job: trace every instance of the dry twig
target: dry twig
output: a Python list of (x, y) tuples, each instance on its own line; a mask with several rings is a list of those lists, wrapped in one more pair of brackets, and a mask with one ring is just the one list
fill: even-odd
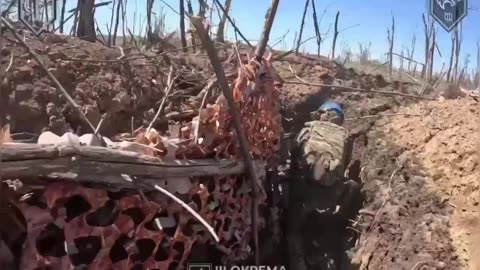
[(417, 114), (399, 113), (395, 113), (391, 114), (379, 114), (363, 116), (359, 117), (351, 118), (346, 118), (345, 121), (349, 121), (356, 120), (372, 118), (382, 117), (397, 116), (422, 116), (421, 114)]
[(204, 107), (205, 107), (207, 99), (215, 85), (216, 85), (217, 81), (216, 79), (211, 79), (213, 80), (210, 80), (205, 88), (204, 95), (202, 99), (201, 105), (199, 106), (198, 113), (198, 123), (195, 131), (194, 132), (194, 137), (192, 143), (197, 143), (201, 125), (201, 112)]
[(213, 228), (196, 212), (189, 206), (181, 200), (166, 190), (161, 187), (157, 185), (153, 186), (159, 191), (166, 195), (173, 200), (179, 204), (189, 212), (204, 225), (217, 242), (221, 241), (220, 240), (218, 236), (215, 232)]
[(13, 64), (14, 56), (12, 51), (11, 54), (11, 55), (9, 63), (7, 67), (6, 68), (5, 73), (9, 72), (9, 71)]
[(177, 74), (172, 80), (173, 70), (173, 66), (170, 66), (170, 71), (168, 76), (166, 90), (165, 88), (164, 95), (165, 95), (159, 107), (155, 116), (148, 126), (147, 131), (149, 131), (157, 120), (163, 110), (164, 105), (169, 94), (172, 88), (174, 81), (181, 75)]
[(235, 31), (243, 40), (249, 47), (253, 47), (253, 46), (248, 40), (241, 32), (234, 22), (228, 14), (228, 12), (218, 0), (214, 0), (214, 4), (216, 4), (218, 8), (222, 11), (224, 15), (230, 23), (234, 29)]
[(318, 87), (325, 87), (336, 88), (347, 91), (373, 93), (386, 95), (401, 96), (405, 97), (422, 99), (429, 100), (437, 100), (433, 98), (424, 97), (416, 95), (394, 92), (387, 91), (371, 90), (358, 88), (350, 87), (339, 85), (334, 85), (320, 84), (304, 82), (286, 81), (283, 82), (286, 84), (299, 84)]
[(309, 83), (307, 82), (297, 75), (296, 71), (294, 70), (290, 63), (289, 64), (289, 68), (293, 75), (300, 81), (304, 83)]

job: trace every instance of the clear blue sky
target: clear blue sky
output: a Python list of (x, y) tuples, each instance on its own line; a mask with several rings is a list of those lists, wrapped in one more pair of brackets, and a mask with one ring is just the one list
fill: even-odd
[[(339, 24), (339, 30), (355, 26), (339, 34), (336, 53), (340, 53), (345, 46), (350, 46), (354, 51), (358, 51), (358, 43), (372, 42), (372, 57), (383, 59), (388, 45), (386, 37), (387, 27), (391, 26), (391, 13), (396, 17), (396, 38), (395, 51), (399, 53), (403, 46), (409, 47), (414, 33), (417, 37), (417, 43), (415, 57), (418, 61), (423, 62), (424, 48), (424, 39), (422, 13), (428, 13), (427, 0), (370, 0), (366, 1), (352, 0), (315, 0), (318, 17), (327, 9), (320, 26), (322, 33), (326, 33), (330, 26), (331, 28), (322, 46), (322, 54), (327, 56), (330, 51), (333, 33), (333, 23), (337, 9), (341, 12)], [(252, 41), (259, 38), (262, 30), (265, 13), (270, 4), (270, 0), (232, 0), (231, 15), (245, 36)], [(279, 44), (275, 47), (282, 50), (291, 48), (295, 32), (298, 32), (305, 2), (301, 0), (280, 0), (279, 6), (271, 34), (271, 43), (289, 31), (284, 45)], [(474, 10), (469, 10), (469, 14), (463, 21), (463, 43), (461, 59), (462, 63), (467, 54), (471, 54), (470, 61), (471, 68), (476, 66), (476, 44), (480, 39), (480, 11), (475, 10), (480, 7), (480, 0), (470, 0), (469, 5)], [(145, 0), (129, 0), (127, 8), (127, 23), (132, 30), (133, 28), (135, 12), (137, 20), (135, 32), (139, 33), (140, 18), (145, 19)], [(435, 66), (439, 68), (444, 60), (448, 65), (451, 42), (450, 35), (439, 26), (439, 32), (437, 40), (444, 59), (440, 59), (437, 54)], [(160, 13), (162, 6), (166, 16), (167, 31), (174, 31), (178, 29), (179, 21), (179, 16), (159, 0), (155, 0), (154, 11)], [(104, 25), (110, 20), (111, 7), (102, 7), (97, 10), (96, 19), (106, 33)], [(314, 28), (312, 22), (311, 3), (306, 19), (306, 25), (303, 36), (304, 39), (314, 36)], [(316, 52), (316, 41), (312, 40), (304, 44), (304, 50), (312, 52)], [(162, 0), (170, 5), (173, 9), (178, 10), (178, 0)], [(227, 27), (227, 38), (234, 39), (233, 28)], [(77, 1), (71, 0), (66, 2), (72, 9)], [(218, 21), (218, 15), (214, 12), (213, 22), (214, 26)], [(193, 0), (195, 10), (197, 1)], [(213, 0), (208, 0), (209, 4)]]

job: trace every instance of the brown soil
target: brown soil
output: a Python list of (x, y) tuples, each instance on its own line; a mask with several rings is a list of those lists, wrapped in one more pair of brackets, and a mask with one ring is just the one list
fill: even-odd
[[(177, 55), (159, 54), (153, 57), (146, 57), (129, 48), (120, 49), (107, 47), (70, 37), (47, 34), (42, 35), (40, 40), (25, 32), (27, 42), (40, 56), (44, 62), (84, 112), (93, 125), (97, 125), (102, 117), (106, 118), (100, 132), (107, 137), (146, 125), (152, 120), (163, 96), (168, 73), (168, 61), (179, 66), (186, 66), (174, 87), (182, 90), (179, 95), (171, 97), (165, 109), (166, 117), (161, 118), (157, 126), (169, 119), (181, 118), (178, 112), (191, 110), (190, 103), (184, 101), (191, 96), (195, 96), (206, 84), (204, 74), (206, 59), (198, 58), (193, 61), (186, 56), (178, 60)], [(6, 66), (13, 53), (13, 63), (2, 85), (1, 92), (2, 96), (1, 105), (10, 115), (13, 132), (28, 132), (37, 134), (41, 131), (49, 130), (61, 135), (70, 130), (77, 131), (81, 128), (80, 133), (91, 132), (90, 128), (82, 122), (40, 67), (11, 36), (7, 36), (8, 46), (1, 51), (2, 66)], [(122, 50), (125, 56), (123, 61), (116, 60), (122, 56)], [(197, 73), (191, 73), (194, 68)]]
[(375, 214), (374, 218), (365, 216), (360, 220), (370, 229), (362, 233), (357, 250), (357, 259), (365, 269), (414, 269), (415, 264), (418, 269), (479, 269), (479, 253), (480, 240), (478, 232), (479, 172), (477, 155), (478, 129), (477, 121), (480, 114), (478, 103), (468, 99), (424, 102), (398, 109), (398, 113), (413, 114), (422, 116), (409, 116), (401, 115), (378, 120), (368, 132), (366, 137), (368, 144), (357, 152), (364, 162), (363, 175), (367, 197), (365, 208)]

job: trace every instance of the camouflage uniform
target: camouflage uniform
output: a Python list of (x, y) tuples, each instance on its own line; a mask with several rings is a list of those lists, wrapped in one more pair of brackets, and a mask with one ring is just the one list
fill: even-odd
[[(346, 179), (344, 175), (351, 156), (352, 147), (347, 130), (339, 125), (341, 122), (335, 114), (323, 113), (319, 119), (331, 121), (318, 121), (307, 122), (296, 138), (291, 154), (291, 160), (289, 192), (289, 203), (287, 212), (287, 239), (290, 269), (300, 270), (313, 269), (317, 270), (330, 269), (338, 269), (339, 262), (344, 260), (342, 252), (331, 252), (337, 250), (343, 250), (339, 238), (342, 234), (341, 229), (346, 227), (350, 214), (352, 195), (359, 194), (359, 186), (356, 182)], [(337, 248), (332, 245), (339, 245)], [(330, 241), (328, 237), (333, 237)]]

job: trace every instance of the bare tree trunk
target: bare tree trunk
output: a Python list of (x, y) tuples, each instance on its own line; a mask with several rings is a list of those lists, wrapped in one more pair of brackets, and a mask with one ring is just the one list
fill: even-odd
[(122, 0), (118, 0), (117, 7), (116, 16), (116, 20), (113, 32), (113, 40), (112, 44), (115, 46), (116, 45), (116, 41), (118, 29), (120, 17), (120, 13), (122, 4)]
[(425, 58), (421, 76), (423, 78), (425, 78), (428, 72), (428, 70), (429, 64), (428, 66), (429, 61), (430, 47), (431, 36), (431, 32), (429, 29), (429, 27), (426, 19), (425, 14), (422, 14), (422, 18), (424, 26), (425, 44)]
[(436, 31), (433, 27), (433, 20), (432, 22), (432, 26), (431, 26), (433, 33), (431, 39), (431, 45), (429, 63), (429, 71), (428, 80), (431, 81), (433, 76), (433, 72), (434, 58), (436, 42)]
[[(192, 46), (194, 53), (196, 50), (196, 42), (195, 31), (196, 31), (191, 22), (190, 24), (190, 29), (189, 31), (191, 35), (191, 40)], [(193, 16), (194, 14), (192, 5), (191, 0), (187, 0), (187, 7), (189, 16)]]
[(452, 34), (451, 41), (451, 53), (450, 57), (449, 66), (447, 73), (447, 82), (450, 82), (452, 78), (452, 74), (453, 68), (454, 59), (456, 43), (456, 39), (454, 34)]
[(185, 13), (184, 0), (179, 0), (180, 18), (180, 28), (181, 42), (183, 50), (183, 52), (187, 52), (187, 45), (185, 29)]
[(225, 7), (224, 5), (225, 12), (223, 12), (221, 19), (218, 25), (216, 37), (216, 41), (219, 42), (224, 43), (224, 32), (228, 14), (229, 12), (232, 0), (226, 0), (225, 3)]
[(430, 72), (428, 76), (428, 80), (431, 80), (433, 77), (433, 65), (435, 57), (435, 53), (436, 39), (437, 31), (435, 30), (433, 30), (432, 41), (430, 53)]
[(399, 59), (400, 63), (398, 75), (399, 81), (403, 80), (402, 79), (404, 65), (405, 51), (406, 50), (402, 49), (401, 54), (400, 61)]
[[(46, 21), (48, 22), (46, 27), (48, 28), (45, 30), (49, 31), (50, 24), (48, 5), (48, 0), (44, 0), (43, 3), (43, 7)], [(55, 29), (55, 27), (52, 28)]]
[(126, 24), (127, 26), (126, 19), (126, 10), (125, 6), (127, 5), (127, 0), (121, 0), (122, 2), (121, 8), (122, 16), (122, 28), (123, 42), (123, 46), (125, 46), (127, 42), (126, 30)]
[(331, 59), (333, 60), (335, 59), (335, 55), (336, 43), (338, 36), (339, 33), (338, 28), (338, 22), (340, 14), (340, 11), (337, 11), (336, 18), (335, 17), (334, 31), (334, 35), (332, 44), (332, 48)]
[(387, 38), (389, 42), (389, 74), (392, 75), (393, 73), (393, 52), (395, 37), (395, 19), (393, 15), (392, 16), (392, 21), (391, 32), (390, 29), (387, 29)]
[(78, 27), (76, 31), (76, 36), (81, 37), (81, 38), (91, 42), (96, 42), (96, 37), (94, 17), (94, 10), (95, 0), (79, 0), (79, 12)]
[(462, 42), (463, 36), (462, 22), (461, 24), (460, 22), (455, 31), (456, 40), (455, 53), (454, 72), (454, 77), (457, 83), (458, 83), (458, 68), (460, 55)]
[(315, 32), (317, 44), (317, 55), (320, 56), (321, 47), (322, 37), (319, 28), (318, 20), (316, 11), (315, 0), (312, 0), (313, 17), (313, 21)]
[(154, 0), (147, 0), (147, 22), (147, 31), (146, 36), (147, 34), (147, 40), (148, 44), (151, 44), (153, 36), (152, 21), (152, 13), (154, 2)]
[(477, 49), (477, 64), (475, 77), (474, 77), (476, 85), (476, 90), (479, 91), (480, 91), (480, 43), (478, 42), (476, 43)]
[(206, 0), (198, 0), (199, 4), (199, 10), (197, 14), (197, 16), (198, 16), (202, 18), (206, 18), (207, 3)]
[(436, 31), (434, 26), (434, 22), (432, 19), (430, 22), (429, 36), (430, 40), (430, 50), (428, 56), (428, 63), (424, 63), (429, 65), (428, 66), (427, 71), (428, 69), (428, 81), (430, 81), (432, 80), (433, 72), (433, 61), (435, 57), (435, 45), (436, 47), (435, 39)]
[(235, 35), (237, 38), (239, 35), (248, 46), (253, 48), (253, 46), (248, 40), (241, 32), (238, 28), (234, 20), (229, 16), (227, 11), (226, 10), (219, 1), (220, 0), (213, 0), (215, 5), (216, 5), (219, 10), (219, 16), (221, 15), (220, 12), (220, 11), (224, 14), (225, 14), (226, 19), (229, 21), (231, 25), (234, 29)]
[(110, 20), (110, 24), (108, 28), (107, 29), (108, 36), (107, 41), (107, 46), (109, 46), (109, 48), (112, 44), (112, 39), (113, 23), (115, 15), (115, 8), (116, 0), (113, 0), (112, 4), (112, 11)]
[[(234, 30), (235, 40), (237, 43), (239, 41), (238, 37), (238, 33), (239, 32), (235, 31)], [(235, 23), (235, 20), (233, 20), (233, 23)]]
[[(274, 19), (275, 18), (279, 3), (280, 0), (271, 0), (271, 3), (269, 8), (266, 13), (265, 17), (265, 21), (261, 36), (259, 42), (255, 51), (255, 54), (257, 61), (261, 61), (264, 55), (269, 39), (270, 34)], [(256, 262), (258, 263), (258, 258), (256, 258)], [(258, 256), (258, 253), (255, 255)], [(274, 74), (275, 76), (276, 78), (276, 74)]]
[[(414, 34), (412, 38), (412, 40), (410, 54), (408, 55), (410, 59), (413, 59), (414, 58), (414, 54), (416, 45), (416, 35)], [(413, 62), (409, 61), (408, 66), (408, 71), (411, 72), (410, 67), (411, 69), (411, 63)]]
[(60, 33), (63, 34), (64, 32), (64, 26), (65, 14), (66, 4), (66, 0), (62, 0), (62, 5), (60, 17)]
[(304, 10), (300, 27), (299, 37), (297, 43), (296, 49), (296, 53), (298, 56), (300, 45), (301, 47), (301, 43), (303, 31), (305, 19), (306, 14), (308, 9), (309, 1), (310, 0), (306, 0), (304, 8)]

